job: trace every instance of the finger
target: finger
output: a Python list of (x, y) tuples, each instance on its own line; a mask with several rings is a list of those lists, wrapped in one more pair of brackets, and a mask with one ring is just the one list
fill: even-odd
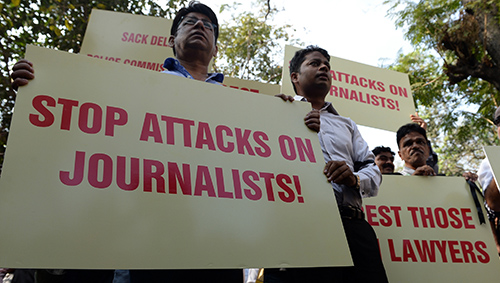
[(428, 176), (435, 176), (435, 174), (434, 170), (430, 169), (426, 169), (425, 171), (425, 175)]
[(337, 173), (337, 175), (334, 179), (333, 177), (333, 182), (339, 184), (345, 184), (349, 178), (350, 174), (350, 171), (347, 166), (343, 167), (339, 167), (334, 173)]
[(338, 165), (332, 168), (330, 168), (329, 176), (328, 174), (327, 177), (328, 181), (336, 183), (340, 183), (343, 179), (342, 174), (344, 174), (347, 168), (348, 167), (344, 164), (341, 165), (337, 164)]
[(29, 80), (23, 79), (16, 79), (12, 84), (12, 88), (15, 90), (19, 89), (18, 88), (18, 87), (23, 86), (28, 84)]
[(279, 97), (280, 98), (284, 101), (288, 101), (293, 102), (294, 100), (295, 99), (291, 96), (290, 96), (283, 94), (278, 94), (276, 95), (275, 96), (275, 97)]
[(307, 117), (304, 119), (305, 123), (306, 124), (320, 124), (320, 119), (312, 117)]
[(342, 172), (337, 178), (333, 180), (334, 183), (347, 185), (348, 186), (355, 186), (357, 182), (357, 180), (355, 176), (347, 165), (344, 167), (342, 167), (342, 169), (346, 168)]
[(304, 119), (319, 119), (320, 117), (320, 115), (319, 111), (309, 111), (311, 112), (307, 113)]
[(324, 174), (325, 174), (327, 178), (329, 178), (336, 168), (336, 162), (332, 161), (329, 161), (325, 166), (324, 170)]
[(34, 78), (34, 73), (26, 69), (20, 69), (15, 71), (11, 74), (11, 78), (15, 80), (19, 78), (24, 79), (25, 79), (29, 80)]
[(29, 82), (29, 80), (33, 79), (34, 77), (33, 73), (23, 69), (24, 70), (18, 70), (16, 71), (11, 74), (11, 78), (13, 79), (12, 86), (13, 89), (17, 91), (18, 87), (21, 86), (27, 85)]
[(31, 62), (24, 59), (23, 59), (19, 61), (14, 65), (12, 70), (14, 71), (22, 69), (24, 69), (28, 70), (33, 73), (34, 72), (33, 65)]
[(308, 128), (316, 132), (319, 132), (320, 128), (320, 123), (308, 122), (305, 123)]

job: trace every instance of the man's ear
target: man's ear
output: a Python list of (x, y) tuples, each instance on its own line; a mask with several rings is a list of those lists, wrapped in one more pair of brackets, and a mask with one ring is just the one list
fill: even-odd
[(172, 36), (172, 34), (169, 38), (168, 43), (168, 47), (169, 47), (173, 48), (174, 46), (175, 36)]
[(401, 159), (402, 159), (401, 153), (402, 152), (398, 151), (398, 154)]
[(298, 73), (296, 72), (292, 72), (290, 76), (291, 76), (291, 82), (293, 83), (297, 83), (298, 81)]
[(219, 46), (215, 45), (215, 50), (213, 56), (214, 57), (216, 57), (218, 51), (218, 47)]

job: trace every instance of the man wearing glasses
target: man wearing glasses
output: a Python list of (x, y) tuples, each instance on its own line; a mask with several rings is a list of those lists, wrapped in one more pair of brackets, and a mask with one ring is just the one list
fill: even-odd
[[(216, 42), (219, 34), (218, 21), (214, 12), (208, 6), (192, 0), (187, 7), (179, 10), (174, 19), (171, 29), (171, 35), (169, 39), (169, 44), (173, 49), (174, 54), (176, 58), (167, 58), (164, 63), (165, 73), (179, 76), (215, 84), (221, 84), (224, 77), (222, 73), (208, 73), (209, 64), (212, 58), (216, 56), (217, 50)], [(204, 270), (130, 270), (131, 283), (146, 282), (220, 282), (234, 283), (243, 282), (243, 269), (208, 269)], [(167, 254), (164, 256), (177, 256)]]
[[(196, 1), (191, 1), (187, 7), (179, 10), (174, 19), (171, 29), (171, 35), (169, 39), (169, 44), (172, 48), (176, 58), (167, 58), (164, 63), (165, 73), (215, 84), (221, 84), (224, 77), (221, 73), (208, 73), (209, 64), (211, 60), (217, 53), (217, 47), (216, 43), (219, 33), (217, 16), (209, 7)], [(204, 270), (130, 270), (130, 282), (225, 282), (229, 283), (238, 282), (243, 282), (243, 269), (206, 269)], [(32, 63), (23, 59), (15, 64), (11, 76), (13, 80), (12, 86), (16, 91), (19, 86), (26, 85), (34, 76), (34, 71)], [(78, 276), (78, 282), (110, 282), (113, 280), (107, 276), (113, 270), (81, 270)], [(78, 270), (66, 270), (66, 278), (59, 278), (60, 282), (76, 282), (75, 276), (68, 278)], [(106, 276), (94, 276), (97, 272), (104, 272)], [(177, 255), (165, 254), (165, 257), (174, 257)]]
[[(196, 1), (191, 1), (187, 7), (179, 10), (174, 19), (171, 29), (171, 35), (169, 39), (169, 44), (173, 49), (174, 54), (176, 58), (167, 58), (164, 63), (165, 73), (216, 84), (222, 83), (224, 76), (219, 73), (208, 73), (209, 64), (213, 57), (215, 57), (218, 49), (216, 43), (219, 34), (218, 21), (216, 15), (209, 7)], [(34, 79), (34, 71), (32, 63), (27, 60), (23, 59), (15, 64), (11, 76), (13, 80), (12, 86), (15, 91), (20, 86), (28, 84), (29, 80)]]
[(216, 84), (222, 83), (224, 76), (219, 73), (208, 73), (209, 64), (212, 58), (216, 56), (218, 50), (216, 43), (219, 33), (217, 17), (209, 7), (203, 4), (192, 1), (187, 8), (181, 8), (174, 18), (171, 30), (171, 35), (169, 39), (169, 44), (173, 49), (176, 59), (172, 58), (167, 58), (164, 63), (165, 73), (181, 76), (188, 78)]

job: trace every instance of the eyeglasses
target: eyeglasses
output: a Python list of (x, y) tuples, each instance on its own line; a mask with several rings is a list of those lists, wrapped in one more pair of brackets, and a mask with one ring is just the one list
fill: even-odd
[[(189, 16), (183, 16), (181, 19), (181, 25), (179, 25), (179, 28), (184, 25), (195, 25), (198, 21), (202, 21), (203, 26), (207, 29), (213, 32), (217, 27), (218, 26), (214, 24), (207, 20), (203, 19), (199, 19), (195, 17)], [(186, 20), (183, 22), (184, 18)]]

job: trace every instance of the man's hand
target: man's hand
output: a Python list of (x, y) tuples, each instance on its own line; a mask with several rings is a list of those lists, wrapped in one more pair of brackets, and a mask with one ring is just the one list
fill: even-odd
[(436, 174), (432, 167), (428, 166), (429, 165), (425, 165), (417, 168), (413, 174), (413, 175), (428, 176), (435, 176)]
[(416, 114), (411, 114), (410, 117), (412, 121), (412, 122), (416, 123), (425, 130), (427, 131), (427, 124), (422, 118), (418, 116), (418, 113), (414, 113)]
[(337, 184), (342, 184), (353, 187), (357, 185), (357, 179), (353, 173), (345, 162), (346, 161), (329, 161), (325, 166), (324, 170), (324, 174), (326, 175), (328, 181), (333, 182)]
[(295, 99), (291, 96), (283, 94), (279, 94), (275, 95), (275, 97), (279, 97), (280, 98), (284, 101), (288, 101), (293, 102), (294, 100)]
[(478, 175), (472, 172), (465, 172), (464, 171), (463, 176), (466, 180), (467, 181), (476, 182), (478, 178)]
[(25, 59), (21, 59), (14, 65), (13, 70), (11, 77), (13, 80), (12, 84), (12, 88), (17, 91), (18, 87), (21, 86), (27, 85), (30, 79), (31, 81), (34, 77), (34, 73), (33, 64), (29, 61)]
[(320, 111), (317, 109), (313, 109), (305, 116), (304, 121), (306, 126), (310, 129), (316, 132), (319, 132), (320, 130)]
[[(314, 109), (306, 115), (304, 119), (305, 125), (310, 129), (316, 132), (320, 132), (320, 114), (319, 110), (315, 109)], [(278, 97), (285, 101), (293, 102), (295, 99), (291, 96), (283, 94), (278, 94), (274, 97)]]

